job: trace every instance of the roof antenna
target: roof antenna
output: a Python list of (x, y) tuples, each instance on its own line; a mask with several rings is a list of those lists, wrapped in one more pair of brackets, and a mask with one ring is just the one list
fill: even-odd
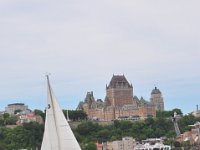
[(155, 89), (157, 89), (156, 84), (154, 84)]

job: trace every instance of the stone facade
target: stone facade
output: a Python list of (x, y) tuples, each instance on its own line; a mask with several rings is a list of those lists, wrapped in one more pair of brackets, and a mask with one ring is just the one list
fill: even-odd
[(136, 145), (136, 143), (135, 139), (134, 139), (131, 137), (123, 137), (122, 140), (120, 140), (109, 142), (105, 142), (101, 144), (97, 143), (96, 144), (98, 150), (133, 150), (135, 145)]
[[(87, 114), (89, 119), (92, 119), (104, 121), (109, 121), (117, 119), (120, 120), (133, 120), (144, 119), (148, 117), (155, 117), (156, 115), (156, 109), (154, 101), (154, 99), (151, 99), (151, 102), (147, 101), (142, 97), (140, 99), (136, 96), (133, 95), (133, 87), (127, 80), (124, 75), (113, 75), (113, 76), (108, 86), (106, 86), (106, 96), (104, 101), (100, 100), (101, 99), (95, 100), (95, 99), (93, 95), (93, 92), (88, 92), (84, 101), (79, 103), (78, 107), (76, 108), (79, 110), (84, 110)], [(155, 97), (150, 97), (153, 98)]]
[(23, 125), (25, 123), (36, 122), (40, 124), (43, 124), (44, 123), (42, 117), (38, 115), (35, 115), (34, 113), (31, 113), (27, 114), (21, 114), (17, 116), (17, 120), (16, 124), (19, 125)]
[(152, 90), (151, 95), (151, 99), (150, 99), (152, 104), (155, 105), (156, 110), (160, 111), (164, 111), (164, 103), (163, 99), (162, 94), (158, 88), (156, 86), (155, 89)]
[(26, 113), (30, 113), (31, 111), (32, 110), (28, 109), (28, 106), (22, 103), (14, 103), (12, 104), (8, 104), (7, 108), (6, 106), (5, 109), (5, 113), (7, 113), (11, 115), (14, 115), (16, 113), (14, 112), (18, 110), (23, 112)]
[(133, 89), (132, 85), (129, 84), (124, 75), (122, 76), (118, 76), (120, 75), (114, 76), (114, 74), (111, 80), (109, 85), (107, 86), (106, 87), (106, 99), (108, 103), (108, 107), (109, 105), (114, 106), (122, 106), (128, 104), (133, 104)]

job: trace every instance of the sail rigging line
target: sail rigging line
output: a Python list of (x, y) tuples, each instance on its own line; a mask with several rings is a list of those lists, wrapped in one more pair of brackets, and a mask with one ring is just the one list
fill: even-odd
[[(46, 74), (48, 86), (50, 97), (50, 101), (51, 99), (52, 107), (51, 105), (48, 109), (52, 108), (51, 107), (55, 108), (54, 105), (54, 103), (52, 95), (52, 90), (50, 85), (49, 76), (47, 75)], [(57, 121), (53, 122), (55, 123), (56, 130), (57, 132), (56, 133), (58, 140), (59, 143), (58, 144), (59, 150), (61, 150), (61, 146), (60, 148), (61, 142), (59, 132), (57, 128), (58, 126)], [(57, 120), (57, 117), (55, 115), (55, 109), (51, 109), (53, 110), (53, 115), (56, 120)], [(48, 105), (50, 105), (49, 103)]]
[(47, 98), (48, 96), (46, 114), (45, 127), (42, 144), (41, 146), (41, 150), (81, 150), (80, 146), (74, 135), (72, 130), (67, 121), (62, 110), (57, 101), (52, 88), (51, 87), (50, 83), (49, 76), (47, 76), (47, 92), (48, 90)]

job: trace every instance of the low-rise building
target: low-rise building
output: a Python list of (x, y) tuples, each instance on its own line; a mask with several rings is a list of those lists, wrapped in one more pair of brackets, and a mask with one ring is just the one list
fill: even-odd
[(113, 150), (124, 150), (124, 148), (123, 141), (114, 141), (113, 140), (112, 145)]
[(124, 150), (133, 150), (134, 146), (134, 142), (135, 140), (131, 137), (124, 137), (122, 138), (123, 146)]
[(43, 124), (43, 120), (41, 116), (37, 115), (33, 114), (35, 113), (30, 113), (28, 114), (22, 114), (17, 117), (17, 123), (15, 124), (20, 125), (21, 125), (25, 123), (36, 122), (40, 123), (38, 124)]
[(133, 150), (135, 145), (136, 145), (136, 144), (135, 140), (131, 137), (123, 137), (122, 140), (118, 140), (110, 142), (104, 142), (101, 144), (97, 143), (96, 145), (98, 150)]
[(185, 132), (179, 136), (176, 140), (176, 141), (180, 143), (184, 142), (189, 141), (191, 145), (198, 144), (196, 145), (200, 144), (200, 122), (197, 122), (193, 125), (189, 125), (192, 127), (193, 127), (191, 131), (190, 131)]
[(150, 139), (142, 140), (142, 143), (138, 143), (135, 145), (134, 150), (171, 150), (171, 146), (167, 145), (164, 145), (163, 143), (163, 139), (161, 138), (148, 138)]
[(194, 110), (192, 113), (192, 115), (196, 117), (200, 117), (200, 111), (198, 107), (198, 104), (195, 112)]
[(23, 103), (14, 103), (12, 104), (8, 104), (7, 108), (6, 106), (5, 109), (5, 113), (7, 113), (11, 115), (17, 114), (15, 113), (18, 112), (22, 111), (28, 113), (32, 112), (30, 111), (32, 110), (28, 109), (28, 106)]
[(112, 144), (112, 150), (133, 150), (135, 145), (135, 140), (131, 137), (123, 137), (121, 141), (113, 141)]

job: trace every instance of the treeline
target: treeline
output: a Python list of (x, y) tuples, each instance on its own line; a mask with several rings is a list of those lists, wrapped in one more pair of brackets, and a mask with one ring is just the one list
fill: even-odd
[(68, 114), (69, 118), (68, 119), (72, 121), (87, 120), (87, 114), (83, 111), (82, 110), (63, 110), (63, 112), (66, 118), (67, 118), (67, 111), (68, 111)]
[[(163, 112), (158, 112), (159, 115), (155, 118), (149, 118), (145, 120), (141, 121), (131, 122), (133, 121), (115, 121), (110, 124), (101, 125), (97, 122), (83, 121), (79, 124), (76, 129), (72, 129), (75, 135), (83, 150), (95, 150), (95, 142), (110, 141), (117, 140), (121, 140), (122, 137), (126, 136), (130, 136), (134, 138), (139, 141), (147, 138), (151, 138), (168, 137), (166, 143), (172, 145), (174, 141), (173, 140), (176, 135), (171, 117), (172, 117), (173, 111)], [(21, 149), (23, 148), (35, 150), (36, 147), (40, 148), (42, 140), (44, 128), (44, 125), (40, 125), (36, 123), (29, 123), (22, 126), (18, 126), (14, 128), (7, 128), (3, 126), (0, 127), (0, 150), (6, 150)], [(192, 115), (184, 115), (178, 122), (181, 132), (182, 133), (186, 131), (190, 131), (191, 127), (187, 126), (195, 123), (196, 121), (200, 121), (200, 118), (196, 118)], [(73, 120), (80, 120), (80, 116)], [(83, 117), (84, 121), (87, 118)], [(37, 113), (41, 113), (39, 110)], [(69, 113), (70, 116), (70, 110)]]
[[(67, 112), (68, 114), (69, 119), (68, 117), (68, 119), (73, 120), (71, 121), (86, 120), (87, 119), (87, 115), (84, 111), (80, 110), (65, 110), (64, 108), (63, 112), (66, 118), (67, 118)], [(36, 109), (35, 111), (34, 109), (34, 113), (37, 115), (40, 115), (43, 119), (44, 122), (45, 120), (45, 112), (44, 112), (40, 110)]]
[(106, 141), (121, 140), (123, 136), (124, 137), (126, 136), (130, 136), (134, 138), (138, 141), (148, 138), (156, 138), (165, 136), (169, 138), (171, 137), (175, 137), (175, 133), (173, 124), (171, 120), (169, 120), (161, 118), (155, 118), (157, 119), (152, 118), (148, 118), (147, 120), (134, 122), (130, 121), (114, 121), (113, 124), (104, 126), (103, 125), (99, 125), (99, 123), (89, 122), (84, 122), (79, 125), (75, 130), (76, 135), (78, 139), (80, 142), (95, 141), (100, 141), (98, 142)]
[(0, 126), (11, 125), (15, 125), (17, 120), (17, 117), (16, 116), (12, 116), (7, 113), (6, 113), (1, 116), (0, 117)]
[[(17, 115), (10, 115), (7, 113), (6, 113), (0, 116), (0, 126), (12, 125), (16, 125), (17, 119)], [(84, 111), (80, 110), (79, 111), (73, 110), (69, 110), (68, 113), (69, 119), (73, 121), (84, 120), (88, 119), (87, 118), (87, 114)], [(37, 110), (34, 110), (35, 115), (38, 115), (42, 117), (43, 121), (45, 121), (45, 112), (44, 112), (40, 110), (36, 109)], [(67, 118), (67, 110), (63, 110), (63, 112), (66, 118)]]
[[(108, 141), (121, 140), (123, 136), (124, 137), (126, 136), (130, 136), (134, 138), (138, 141), (140, 141), (149, 138), (155, 138), (166, 137), (166, 139), (165, 144), (178, 146), (177, 145), (177, 144), (174, 140), (176, 136), (175, 130), (174, 127), (172, 120), (173, 115), (175, 111), (179, 114), (182, 115), (182, 113), (180, 109), (175, 109), (171, 111), (158, 112), (157, 114), (158, 114), (156, 118), (147, 118), (146, 120), (133, 122), (134, 121), (114, 121), (112, 124), (108, 125), (101, 125), (97, 122), (84, 122), (79, 125), (74, 131), (75, 134), (78, 140), (81, 144), (84, 150), (84, 146), (88, 144), (89, 142), (93, 141), (94, 143), (98, 141), (100, 143), (104, 141)], [(190, 131), (191, 129), (190, 125), (194, 124), (195, 122), (200, 121), (200, 118), (195, 118), (193, 115), (189, 114), (191, 115), (186, 115), (181, 117), (178, 121), (178, 123), (181, 133), (183, 133), (186, 131)]]
[(14, 128), (12, 128), (0, 127), (0, 150), (11, 150), (26, 149), (30, 149), (32, 148), (33, 150), (37, 147), (39, 148), (41, 144), (44, 128), (44, 126), (39, 124), (35, 122), (30, 122), (32, 123), (25, 124), (22, 126), (18, 126)]
[[(35, 122), (27, 123), (22, 126), (18, 126), (14, 127), (8, 125), (16, 125), (17, 120), (17, 116), (15, 115), (10, 115), (6, 113), (0, 116), (0, 150), (4, 150), (23, 149), (30, 149), (35, 150), (36, 148), (40, 149), (41, 144), (44, 130), (44, 125), (41, 125)], [(87, 116), (85, 112), (81, 111), (69, 110), (68, 113), (69, 119), (73, 121), (83, 120), (87, 120)], [(35, 115), (38, 115), (42, 117), (44, 122), (45, 120), (45, 114), (46, 113), (41, 110), (35, 109), (37, 110), (34, 110)], [(67, 118), (67, 110), (63, 110), (63, 112), (66, 118)]]

